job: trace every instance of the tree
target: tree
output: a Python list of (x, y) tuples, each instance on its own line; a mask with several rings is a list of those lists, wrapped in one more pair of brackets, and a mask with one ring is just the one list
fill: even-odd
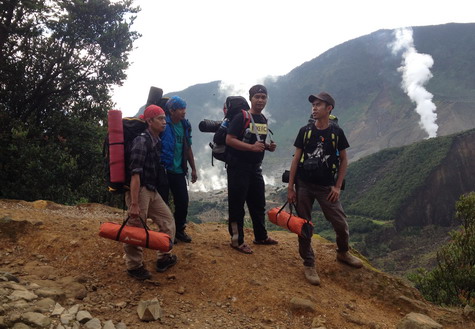
[(101, 142), (105, 133), (101, 123), (106, 120), (108, 110), (112, 105), (110, 89), (113, 85), (120, 85), (126, 76), (125, 71), (129, 65), (128, 56), (133, 47), (133, 42), (140, 36), (131, 27), (139, 8), (133, 8), (131, 0), (112, 1), (106, 0), (54, 0), (50, 1), (36, 0), (5, 0), (0, 5), (0, 124), (2, 128), (0, 135), (0, 197), (30, 199), (46, 198), (57, 202), (70, 203), (80, 198), (98, 201), (105, 196), (100, 193), (101, 159)]
[(412, 276), (411, 280), (415, 282), (416, 286), (428, 300), (441, 305), (468, 305), (475, 306), (475, 191), (460, 197), (456, 204), (456, 217), (461, 223), (460, 229), (451, 233), (451, 241), (446, 245), (441, 248), (437, 255), (437, 267), (431, 271), (425, 271), (421, 270), (418, 274)]

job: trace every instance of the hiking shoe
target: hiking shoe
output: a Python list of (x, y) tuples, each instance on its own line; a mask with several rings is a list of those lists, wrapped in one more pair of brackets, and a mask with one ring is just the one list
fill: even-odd
[(307, 280), (307, 281), (313, 285), (320, 285), (320, 279), (318, 275), (314, 266), (305, 266), (304, 269), (304, 273)]
[(156, 265), (156, 271), (159, 272), (163, 272), (167, 270), (169, 268), (173, 266), (177, 263), (177, 256), (172, 254), (166, 254), (164, 258), (157, 260)]
[(143, 266), (142, 266), (139, 268), (131, 270), (127, 270), (128, 275), (136, 279), (141, 281), (146, 280), (151, 278), (151, 273)]
[(352, 255), (347, 251), (348, 252), (337, 252), (337, 260), (353, 267), (357, 268), (361, 268), (363, 265), (362, 261), (358, 258)]
[(262, 240), (253, 240), (253, 243), (259, 245), (274, 245), (278, 244), (278, 241), (272, 238), (268, 237), (266, 239)]
[(192, 242), (192, 238), (183, 230), (181, 231), (177, 231), (175, 236), (176, 240), (179, 240), (186, 243), (190, 243)]

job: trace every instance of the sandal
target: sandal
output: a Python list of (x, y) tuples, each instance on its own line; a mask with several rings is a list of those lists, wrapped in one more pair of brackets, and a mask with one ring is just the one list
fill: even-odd
[(253, 243), (259, 245), (274, 245), (278, 244), (278, 241), (269, 237), (268, 237), (264, 240), (254, 240)]
[(239, 246), (235, 246), (231, 244), (229, 245), (233, 248), (240, 252), (247, 254), (252, 254), (253, 252), (253, 250), (246, 244), (244, 243)]

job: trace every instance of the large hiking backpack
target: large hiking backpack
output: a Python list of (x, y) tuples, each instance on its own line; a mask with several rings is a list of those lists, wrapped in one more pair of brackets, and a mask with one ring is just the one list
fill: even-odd
[(240, 96), (228, 96), (225, 102), (223, 109), (225, 116), (220, 126), (213, 136), (213, 142), (210, 142), (209, 145), (212, 150), (212, 164), (214, 167), (213, 158), (225, 162), (226, 160), (226, 153), (227, 155), (226, 145), (225, 140), (226, 142), (227, 131), (229, 124), (232, 120), (238, 113), (242, 113), (244, 122), (243, 127), (243, 131), (249, 127), (251, 120), (251, 116), (248, 110), (250, 109), (249, 105), (247, 101), (244, 97)]
[[(331, 146), (334, 152), (336, 157), (335, 162), (331, 164), (331, 172), (334, 177), (335, 181), (337, 177), (340, 164), (340, 158), (339, 154), (338, 145), (339, 138), (337, 130), (339, 127), (338, 122), (338, 118), (335, 116), (331, 116), (330, 121), (330, 136)], [(304, 149), (308, 144), (310, 140), (312, 129), (314, 122), (312, 122), (307, 124), (304, 134)], [(312, 159), (305, 160), (304, 155), (304, 151), (298, 164), (305, 169), (308, 162), (308, 167), (310, 168), (313, 166), (318, 167), (317, 163), (313, 164), (311, 163)], [(341, 190), (345, 190), (345, 178), (342, 184)]]
[(129, 161), (129, 154), (132, 142), (136, 137), (144, 132), (147, 127), (147, 123), (137, 118), (130, 117), (122, 118), (122, 113), (118, 110), (110, 110), (108, 113), (108, 133), (105, 139), (103, 148), (104, 164), (104, 169), (105, 179), (109, 192), (116, 193), (123, 193), (129, 189), (130, 175), (127, 165)]

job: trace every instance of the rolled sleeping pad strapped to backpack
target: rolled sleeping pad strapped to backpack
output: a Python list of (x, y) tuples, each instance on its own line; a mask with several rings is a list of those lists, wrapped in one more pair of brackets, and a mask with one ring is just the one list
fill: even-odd
[(312, 222), (294, 215), (292, 213), (292, 205), (289, 205), (290, 209), (290, 213), (283, 210), (287, 203), (287, 201), (281, 208), (277, 207), (273, 208), (268, 211), (268, 217), (270, 221), (274, 224), (286, 229), (300, 236), (307, 238), (311, 238), (313, 234), (313, 224)]
[[(99, 236), (124, 243), (160, 251), (163, 252), (169, 252), (173, 246), (172, 238), (167, 233), (153, 231), (145, 227), (138, 227), (126, 225), (128, 218), (121, 224), (110, 222), (102, 223), (100, 226)], [(145, 222), (141, 219), (142, 223)]]
[(109, 145), (109, 149), (110, 183), (123, 183), (125, 180), (125, 163), (124, 158), (125, 154), (124, 147), (124, 137), (123, 133), (122, 112), (119, 110), (109, 110), (108, 115), (108, 127)]

